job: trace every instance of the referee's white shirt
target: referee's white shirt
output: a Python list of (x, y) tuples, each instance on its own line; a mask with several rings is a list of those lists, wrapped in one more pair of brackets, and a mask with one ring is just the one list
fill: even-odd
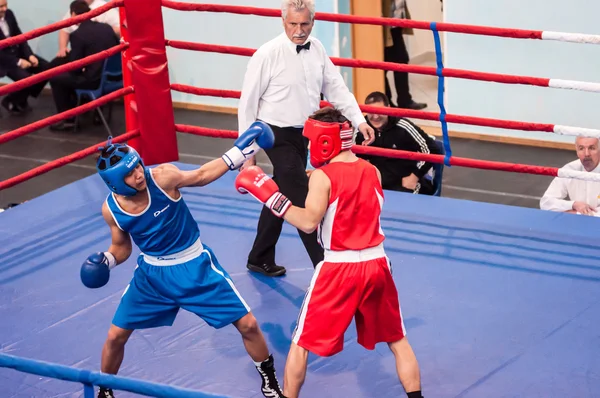
[[(595, 208), (600, 205), (600, 182), (588, 181), (577, 179), (555, 177), (544, 194), (540, 201), (540, 206), (541, 210), (545, 210), (562, 212), (572, 210), (573, 202), (578, 201), (583, 202)], [(569, 163), (563, 167), (564, 169), (580, 171), (586, 171), (580, 160), (576, 160)], [(600, 173), (600, 165), (590, 172), (593, 173)]]
[(238, 111), (239, 134), (243, 132), (257, 119), (279, 127), (302, 127), (309, 116), (320, 108), (320, 93), (324, 94), (325, 98), (344, 114), (352, 123), (355, 128), (366, 121), (353, 94), (348, 89), (342, 77), (329, 58), (322, 43), (317, 39), (311, 36), (306, 40), (311, 42), (310, 49), (297, 52), (295, 44), (283, 33), (277, 37), (261, 46), (250, 59), (245, 76)]

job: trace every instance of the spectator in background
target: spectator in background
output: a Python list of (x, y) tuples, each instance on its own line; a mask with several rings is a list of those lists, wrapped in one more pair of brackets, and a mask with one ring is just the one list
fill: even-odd
[[(27, 42), (5, 48), (0, 50), (0, 77), (7, 76), (14, 81), (18, 81), (45, 70), (48, 66), (48, 62), (42, 58), (34, 54)], [(11, 114), (22, 114), (30, 109), (28, 102), (28, 97), (38, 97), (48, 81), (44, 81), (10, 94), (9, 94), (2, 100), (1, 105)], [(0, 0), (0, 40), (2, 40), (22, 34), (16, 18), (13, 12), (9, 10), (7, 0)]]
[[(384, 29), (384, 61), (402, 64), (409, 64), (409, 56), (403, 36), (405, 34), (410, 35), (414, 34), (412, 28), (392, 27), (386, 26)], [(393, 80), (397, 95), (394, 107), (404, 108), (416, 110), (424, 109), (428, 106), (424, 103), (418, 103), (414, 101), (410, 93), (408, 72), (393, 72)], [(388, 17), (402, 19), (411, 19), (405, 0), (382, 0), (383, 17)], [(392, 104), (392, 95), (389, 81), (386, 74), (385, 80), (386, 94)]]
[[(434, 140), (420, 128), (407, 119), (401, 118), (399, 119), (383, 115), (367, 114), (367, 121), (375, 130), (375, 140), (370, 146), (389, 149), (394, 149), (431, 154), (442, 154)], [(433, 195), (434, 187), (431, 181), (425, 177), (434, 164), (428, 162), (363, 155), (357, 155), (367, 160), (377, 167), (382, 175), (382, 189), (420, 194)], [(382, 107), (389, 107), (389, 100), (386, 95), (380, 92), (372, 92), (365, 100), (366, 105)], [(361, 145), (363, 137), (357, 136), (356, 143)]]
[[(540, 201), (540, 208), (543, 210), (572, 213), (587, 215), (597, 215), (598, 198), (600, 197), (600, 182), (586, 181), (580, 179), (555, 177), (544, 194)], [(579, 171), (593, 173), (599, 173), (600, 169), (599, 165), (600, 161), (599, 142), (598, 138), (580, 137), (576, 139), (575, 145), (578, 159), (567, 164), (562, 168), (569, 170)]]
[[(118, 40), (120, 37), (120, 21), (118, 8), (115, 8), (103, 13), (96, 17), (92, 18), (93, 21), (108, 24), (113, 30)], [(70, 35), (78, 29), (78, 25), (73, 25), (59, 31), (59, 49), (57, 55), (58, 58), (65, 58), (69, 52), (68, 46), (70, 39)], [(86, 2), (90, 10), (93, 10), (108, 3), (103, 0), (81, 0)], [(73, 17), (70, 9), (65, 15), (63, 20)]]
[[(57, 112), (57, 114), (76, 107), (75, 89), (94, 89), (98, 87), (101, 79), (104, 61), (98, 61), (85, 67), (80, 70), (64, 73), (49, 80)], [(104, 23), (88, 20), (81, 23), (76, 31), (70, 35), (71, 52), (69, 57), (70, 61), (75, 61), (108, 49), (119, 44), (118, 40), (110, 26)], [(72, 2), (70, 6), (72, 16), (80, 15), (91, 10), (85, 0), (77, 0)], [(57, 131), (70, 130), (74, 128), (74, 120), (68, 119), (50, 126), (50, 130)]]

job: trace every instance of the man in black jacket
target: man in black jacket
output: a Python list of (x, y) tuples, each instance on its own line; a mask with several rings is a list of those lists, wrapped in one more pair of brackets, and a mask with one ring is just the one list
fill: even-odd
[[(0, 77), (7, 76), (14, 81), (17, 81), (28, 77), (33, 74), (41, 72), (47, 68), (48, 62), (42, 58), (34, 54), (26, 41), (20, 44), (4, 48), (0, 50)], [(12, 114), (20, 114), (29, 109), (28, 102), (28, 96), (38, 97), (47, 81), (44, 81), (8, 95), (2, 100), (1, 105)], [(15, 16), (13, 12), (8, 9), (7, 0), (0, 0), (0, 40), (2, 40), (22, 34)]]
[[(56, 108), (58, 114), (76, 107), (75, 89), (97, 89), (100, 83), (104, 61), (100, 61), (88, 65), (80, 70), (65, 73), (50, 79), (50, 83)], [(103, 51), (119, 44), (111, 25), (88, 20), (81, 23), (76, 31), (70, 35), (71, 51), (67, 59), (72, 62)], [(76, 0), (71, 3), (70, 7), (72, 18), (90, 11), (88, 4), (82, 0)], [(68, 120), (53, 125), (49, 128), (56, 131), (74, 129), (74, 120)]]
[[(431, 154), (441, 154), (434, 140), (420, 128), (408, 120), (403, 118), (399, 119), (383, 115), (367, 114), (367, 121), (376, 131), (376, 139), (370, 146), (389, 149), (394, 149)], [(421, 194), (433, 195), (434, 191), (433, 183), (425, 177), (433, 165), (429, 162), (390, 158), (378, 156), (358, 155), (374, 164), (380, 172), (382, 177), (382, 185), (383, 189)], [(365, 105), (384, 107), (389, 107), (389, 101), (386, 95), (380, 92), (373, 92), (366, 97)], [(362, 143), (362, 138), (359, 134), (356, 140), (358, 145)]]

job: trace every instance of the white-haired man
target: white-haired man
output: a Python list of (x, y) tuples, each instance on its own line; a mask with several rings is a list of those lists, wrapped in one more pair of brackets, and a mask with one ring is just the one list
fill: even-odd
[[(587, 181), (580, 179), (556, 177), (551, 183), (540, 201), (540, 209), (545, 210), (572, 213), (587, 215), (597, 215), (598, 200), (600, 197), (600, 182)], [(570, 170), (583, 171), (591, 173), (600, 173), (600, 155), (599, 142), (598, 138), (582, 137), (577, 137), (576, 142), (576, 152), (579, 159), (566, 164), (564, 168)]]
[[(304, 123), (312, 113), (319, 109), (321, 94), (347, 117), (365, 137), (365, 145), (373, 141), (374, 131), (367, 123), (353, 95), (348, 89), (342, 77), (329, 58), (322, 43), (310, 35), (314, 24), (315, 5), (313, 0), (282, 0), (283, 33), (260, 47), (249, 61), (244, 80), (238, 111), (239, 132), (244, 132), (253, 121), (262, 120), (270, 125), (275, 135), (275, 147), (265, 151), (273, 166), (273, 177), (283, 193), (295, 203), (303, 206), (308, 190), (308, 178), (306, 173), (308, 141), (301, 135)], [(256, 238), (248, 257), (247, 269), (270, 276), (280, 276), (286, 272), (285, 268), (275, 264), (275, 247), (283, 227), (283, 220), (273, 215), (269, 209), (263, 210), (258, 223)], [(297, 230), (314, 266), (323, 260), (323, 250), (317, 240), (316, 232), (309, 234)], [(245, 167), (255, 164), (255, 160), (250, 160)]]

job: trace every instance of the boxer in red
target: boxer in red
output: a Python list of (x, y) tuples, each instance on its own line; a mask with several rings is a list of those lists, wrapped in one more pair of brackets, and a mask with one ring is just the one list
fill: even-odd
[(380, 224), (380, 216), (384, 198), (379, 171), (368, 162), (358, 158), (350, 151), (354, 136), (351, 124), (338, 110), (328, 107), (315, 112), (305, 123), (303, 135), (309, 139), (311, 163), (315, 168), (309, 180), (309, 191), (304, 208), (295, 206), (280, 192), (276, 183), (257, 166), (243, 170), (236, 179), (236, 188), (241, 193), (249, 193), (266, 206), (276, 215), (283, 218), (292, 225), (308, 233), (318, 228), (318, 238), (325, 251), (324, 261), (317, 265), (302, 306), (286, 363), (284, 381), (284, 395), (289, 398), (296, 398), (305, 379), (308, 353), (312, 352), (320, 356), (331, 356), (343, 350), (344, 333), (355, 317), (359, 344), (372, 351), (379, 342), (387, 343), (395, 357), (398, 376), (409, 398), (422, 398), (419, 366), (413, 350), (407, 340), (391, 266), (383, 247), (385, 237)]

